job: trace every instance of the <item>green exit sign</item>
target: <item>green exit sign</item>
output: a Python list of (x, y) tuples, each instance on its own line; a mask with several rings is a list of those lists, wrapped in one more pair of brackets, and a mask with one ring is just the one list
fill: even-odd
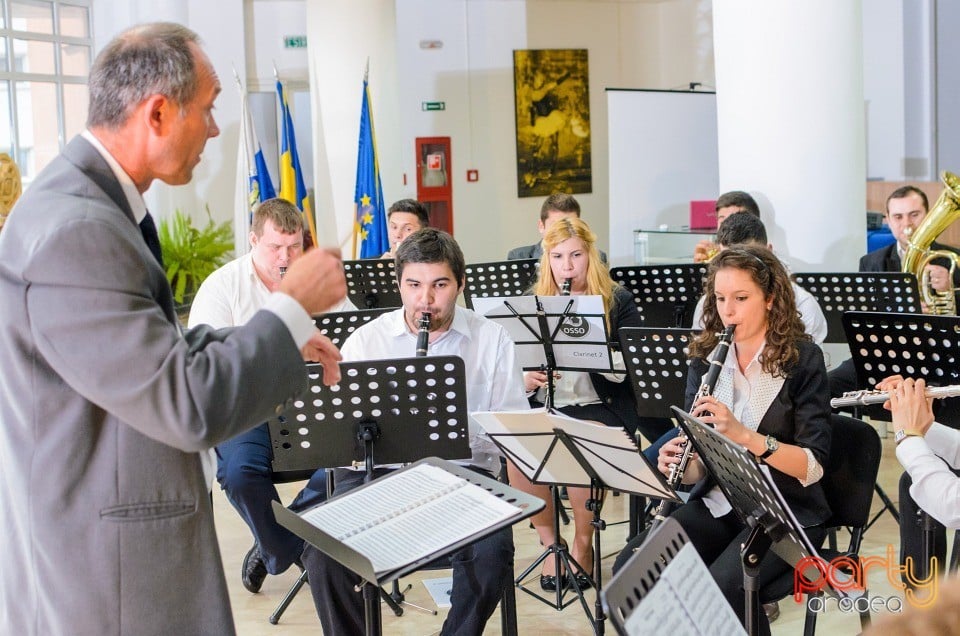
[(422, 111), (445, 111), (445, 102), (441, 101), (437, 101), (429, 102), (424, 101), (421, 104)]
[(294, 36), (284, 36), (284, 48), (307, 48), (307, 35), (296, 35)]

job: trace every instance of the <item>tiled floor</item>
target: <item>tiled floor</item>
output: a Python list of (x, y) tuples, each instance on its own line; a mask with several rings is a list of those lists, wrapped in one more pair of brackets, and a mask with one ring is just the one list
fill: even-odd
[[(241, 562), (252, 541), (248, 530), (218, 489), (214, 497), (216, 521), (238, 633), (245, 636), (260, 635), (286, 636), (315, 635), (321, 632), (308, 589), (303, 588), (277, 626), (269, 625), (267, 618), (297, 575), (292, 572), (268, 578), (259, 594), (249, 594), (239, 581)], [(578, 602), (559, 612), (524, 593), (517, 591), (520, 634), (580, 635), (592, 633)], [(605, 579), (609, 579), (614, 554), (625, 544), (626, 524), (611, 525), (626, 518), (625, 497), (608, 497), (603, 516), (609, 525), (602, 535), (603, 553), (610, 556), (603, 560)], [(411, 608), (400, 618), (384, 610), (384, 634), (424, 636), (438, 632), (443, 620), (443, 609), (436, 617)], [(866, 535), (861, 554), (885, 557), (889, 545), (897, 553), (899, 542), (897, 525), (889, 514), (883, 514)], [(860, 632), (858, 617), (831, 606), (818, 620), (819, 633), (836, 636)], [(518, 573), (540, 554), (541, 548), (533, 530), (522, 522), (514, 528)], [(789, 598), (780, 602), (782, 615), (773, 625), (773, 635), (783, 636), (802, 633), (803, 607)], [(892, 436), (883, 441), (884, 453), (879, 482), (888, 495), (896, 502), (898, 481), (901, 471), (894, 454)], [(880, 568), (874, 568), (868, 576), (870, 595), (884, 597), (899, 595)], [(430, 597), (420, 580), (423, 576), (413, 576), (404, 580), (414, 585), (407, 597), (412, 603), (433, 607)], [(295, 495), (297, 484), (281, 485), (281, 497), (288, 502)], [(488, 624), (487, 634), (499, 634), (499, 613)], [(588, 596), (589, 606), (593, 610), (594, 594), (591, 590)], [(428, 572), (425, 577), (443, 576), (444, 572)], [(881, 501), (875, 497), (874, 508), (879, 510)], [(841, 544), (848, 537), (841, 533)], [(606, 633), (615, 633), (609, 625)]]

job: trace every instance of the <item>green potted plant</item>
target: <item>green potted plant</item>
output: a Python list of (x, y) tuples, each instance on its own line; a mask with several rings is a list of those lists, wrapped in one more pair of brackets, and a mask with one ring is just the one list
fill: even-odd
[(174, 293), (174, 299), (181, 309), (188, 306), (201, 283), (214, 271), (227, 261), (234, 246), (232, 228), (228, 222), (218, 224), (213, 221), (208, 205), (204, 207), (209, 220), (203, 228), (194, 227), (191, 218), (176, 209), (171, 219), (161, 219), (158, 231), (167, 278)]

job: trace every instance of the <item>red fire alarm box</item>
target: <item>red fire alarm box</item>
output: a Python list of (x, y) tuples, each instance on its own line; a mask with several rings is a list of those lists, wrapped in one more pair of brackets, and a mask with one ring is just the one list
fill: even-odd
[(453, 221), (451, 177), (452, 173), (451, 162), (450, 137), (423, 137), (415, 139), (417, 168), (417, 200), (427, 206), (430, 216), (430, 225), (453, 234)]

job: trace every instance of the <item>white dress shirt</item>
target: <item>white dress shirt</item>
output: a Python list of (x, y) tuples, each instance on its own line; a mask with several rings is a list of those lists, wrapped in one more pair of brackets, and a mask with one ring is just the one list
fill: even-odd
[[(522, 373), (516, 356), (515, 345), (503, 327), (467, 309), (457, 306), (450, 328), (429, 344), (427, 356), (454, 355), (464, 360), (465, 366), (468, 411), (514, 411), (529, 410), (529, 405), (525, 397)], [(344, 341), (341, 351), (344, 361), (378, 360), (414, 357), (416, 350), (417, 335), (407, 327), (402, 308), (386, 314), (358, 328)], [(468, 425), (472, 455), (471, 464), (494, 474), (499, 471), (499, 450), (471, 416)]]
[(896, 447), (896, 456), (912, 479), (910, 493), (919, 507), (948, 528), (960, 528), (960, 479), (951, 471), (949, 467), (960, 467), (960, 432), (935, 422), (924, 437), (907, 437)]
[[(272, 294), (257, 274), (254, 267), (252, 253), (248, 253), (227, 263), (215, 271), (201, 284), (192, 304), (188, 324), (191, 328), (200, 324), (205, 324), (218, 328), (245, 324), (255, 313), (267, 305)], [(334, 312), (347, 311), (355, 311), (356, 307), (346, 298), (328, 311)]]

